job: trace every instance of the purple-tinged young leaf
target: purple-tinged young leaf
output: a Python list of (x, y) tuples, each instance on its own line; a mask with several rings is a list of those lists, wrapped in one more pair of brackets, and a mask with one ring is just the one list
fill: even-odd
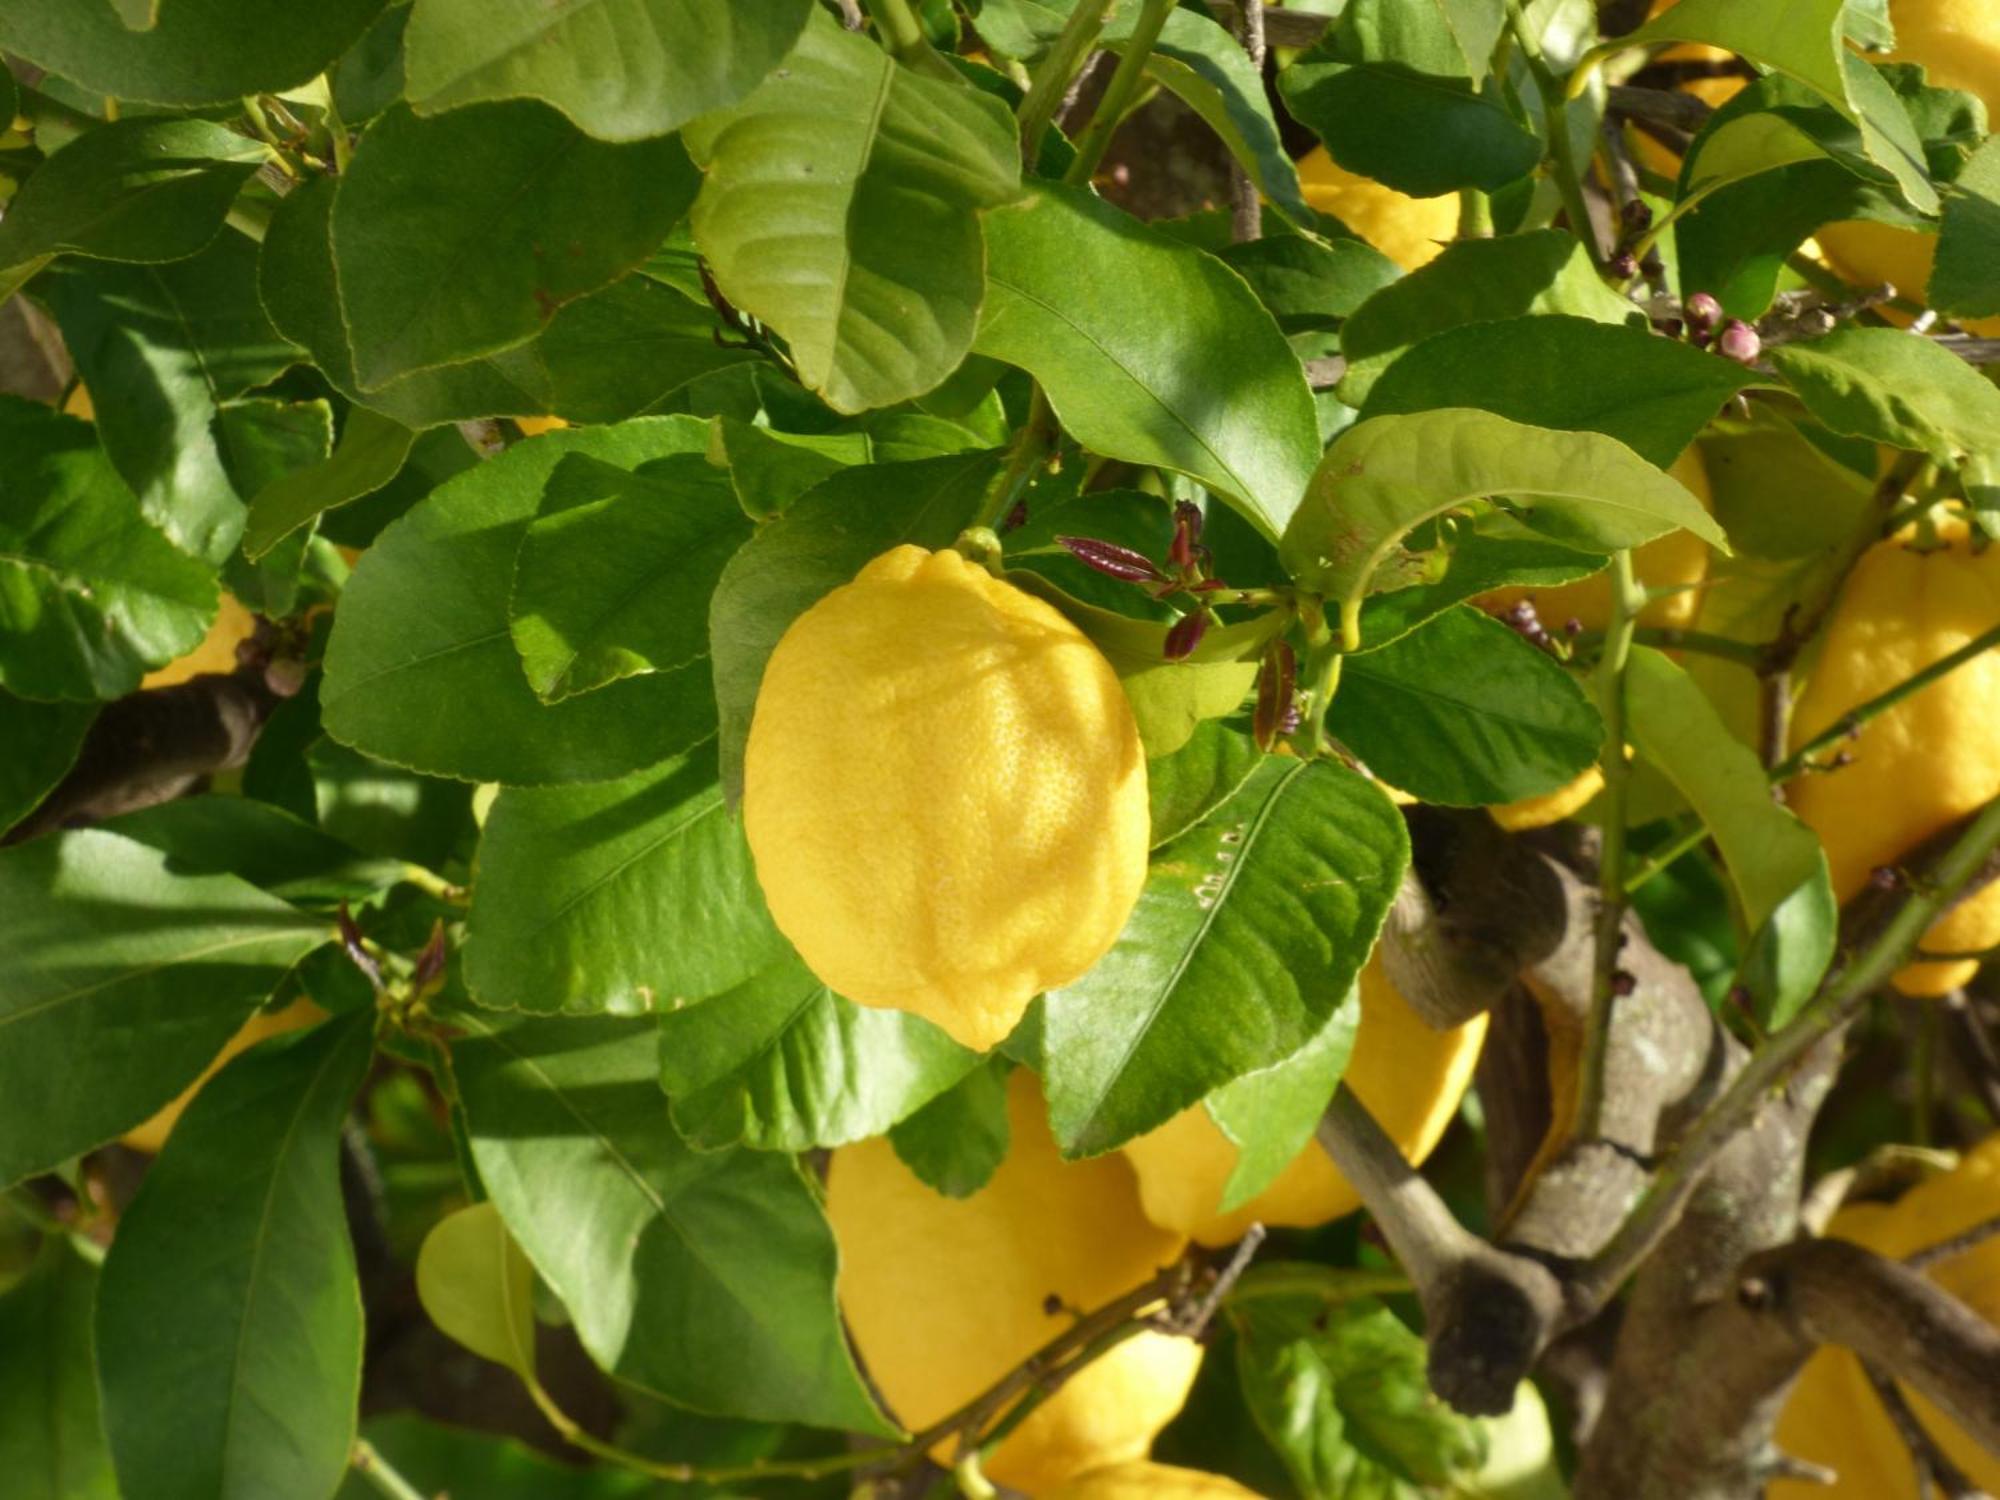
[(1096, 538), (1059, 536), (1057, 542), (1087, 566), (1110, 577), (1133, 582), (1162, 580), (1165, 576), (1153, 561), (1133, 549)]
[(1274, 642), (1266, 652), (1258, 674), (1256, 703), (1253, 713), (1253, 735), (1260, 748), (1269, 752), (1280, 738), (1297, 727), (1298, 715), (1294, 697), (1296, 673), (1296, 656), (1289, 643), (1281, 639)]
[(1207, 614), (1201, 610), (1185, 615), (1170, 628), (1166, 637), (1164, 654), (1167, 660), (1176, 661), (1184, 659), (1192, 653), (1205, 634), (1209, 623)]

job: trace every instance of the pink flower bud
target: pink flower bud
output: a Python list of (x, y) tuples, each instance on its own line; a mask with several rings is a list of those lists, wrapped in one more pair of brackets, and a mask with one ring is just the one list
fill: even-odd
[(1733, 319), (1724, 325), (1716, 341), (1717, 352), (1724, 357), (1743, 364), (1753, 363), (1761, 354), (1761, 338), (1755, 329), (1741, 319)]
[(1711, 334), (1724, 317), (1724, 311), (1718, 300), (1709, 292), (1699, 291), (1686, 298), (1683, 309), (1689, 330), (1697, 340), (1704, 340)]

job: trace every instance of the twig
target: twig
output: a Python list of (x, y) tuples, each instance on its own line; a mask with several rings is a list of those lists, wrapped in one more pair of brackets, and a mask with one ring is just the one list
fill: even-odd
[(1116, 7), (1105, 0), (1085, 0), (1075, 6), (1052, 48), (1035, 68), (1030, 86), (1017, 111), (1024, 160), (1031, 168), (1038, 159), (1042, 137), (1095, 44), (1096, 39)]
[(2000, 1215), (1996, 1215), (1946, 1239), (1926, 1247), (1905, 1257), (1902, 1263), (1911, 1270), (1925, 1271), (1937, 1265), (1955, 1258), (2000, 1235)]
[[(1245, 165), (1231, 155), (1232, 239), (1238, 243), (1255, 240), (1261, 236), (1262, 208), (1258, 188)], [(1264, 0), (1242, 0), (1240, 23), (1238, 34), (1261, 86), (1267, 57)]]
[(1076, 140), (1076, 157), (1065, 174), (1065, 181), (1073, 186), (1089, 185), (1123, 117), (1138, 97), (1151, 53), (1177, 0), (1143, 0), (1142, 10), (1112, 76), (1086, 128)]
[(1812, 757), (1853, 736), (1861, 726), (1996, 646), (2000, 646), (2000, 625), (1985, 632), (1882, 693), (1853, 708), (1773, 767), (1771, 774), (1774, 781), (1784, 781), (1809, 766)]
[(1921, 935), (2000, 846), (2000, 798), (1986, 804), (1941, 858), (1929, 879), (1917, 883), (1863, 951), (1832, 974), (1794, 1019), (1762, 1043), (1716, 1102), (1700, 1115), (1657, 1170), (1649, 1187), (1611, 1240), (1579, 1272), (1572, 1295), (1585, 1306), (1602, 1306), (1636, 1266), (1646, 1259), (1678, 1217), (1718, 1155), (1756, 1113), (1768, 1097), (1819, 1042), (1848, 1023), (1866, 1001), (1904, 963)]
[(1713, 107), (1696, 95), (1679, 90), (1665, 90), (1617, 84), (1608, 88), (1607, 111), (1609, 115), (1665, 125), (1691, 134), (1700, 130), (1713, 112)]
[(1218, 1274), (1204, 1297), (1184, 1317), (1175, 1320), (1173, 1330), (1197, 1338), (1203, 1333), (1219, 1308), (1248, 1268), (1268, 1233), (1263, 1223), (1253, 1222), (1247, 1229), (1231, 1257)]
[(1927, 1496), (1933, 1483), (1944, 1492), (1946, 1500), (1989, 1500), (1937, 1445), (1902, 1395), (1895, 1381), (1872, 1362), (1863, 1361), (1863, 1370), (1877, 1397), (1904, 1444), (1915, 1467), (1919, 1494)]
[(1593, 267), (1602, 272), (1607, 259), (1583, 194), (1582, 183), (1567, 125), (1567, 101), (1563, 82), (1554, 75), (1542, 53), (1539, 42), (1519, 0), (1506, 0), (1509, 24), (1543, 101), (1551, 150), (1551, 167), (1573, 234), (1584, 244)]
[(1966, 1051), (1971, 1054), (1967, 1071), (1985, 1109), (1996, 1125), (2000, 1127), (2000, 1052), (1971, 998), (1961, 987), (1953, 991), (1944, 1002), (1959, 1031)]
[(429, 1500), (426, 1496), (391, 1466), (374, 1445), (364, 1438), (356, 1438), (350, 1453), (350, 1468), (387, 1500)]
[(1621, 550), (1613, 555), (1611, 571), (1613, 610), (1596, 676), (1596, 692), (1606, 731), (1601, 759), (1604, 812), (1599, 871), (1599, 898), (1594, 927), (1594, 958), (1589, 1012), (1584, 1031), (1573, 1139), (1592, 1142), (1601, 1135), (1609, 1036), (1613, 1011), (1621, 987), (1619, 953), (1623, 938), (1629, 770), (1626, 754), (1627, 688), (1626, 669), (1637, 612), (1642, 602), (1629, 551)]
[(1760, 757), (1767, 770), (1783, 763), (1788, 742), (1792, 707), (1791, 676), (1789, 666), (1775, 666), (1759, 676), (1759, 719)]

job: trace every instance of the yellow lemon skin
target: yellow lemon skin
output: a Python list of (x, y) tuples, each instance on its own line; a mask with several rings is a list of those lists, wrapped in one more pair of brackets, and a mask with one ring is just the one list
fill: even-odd
[(1459, 209), (1456, 194), (1418, 199), (1342, 168), (1321, 146), (1300, 159), (1297, 164), (1303, 194), (1310, 207), (1334, 217), (1405, 271), (1414, 270), (1434, 259), (1457, 234)]
[[(1894, 864), (1922, 842), (2000, 793), (2000, 652), (1987, 652), (1869, 721), (1845, 747), (1853, 761), (1836, 770), (1803, 774), (1787, 787), (1788, 804), (1818, 834), (1826, 848), (1835, 896), (1844, 902), (1861, 890), (1876, 867)], [(1975, 556), (1965, 524), (1951, 520), (1939, 527), (1939, 548), (1919, 553), (1906, 532), (1873, 545), (1850, 572), (1828, 624), (1821, 655), (1795, 708), (1792, 734), (1795, 747), (1835, 724), (1845, 714), (2000, 623), (2000, 548)], [(2000, 884), (1990, 884), (1939, 918), (1921, 944), (1934, 951), (1973, 951), (2000, 943)], [(1969, 981), (1978, 966), (1974, 960), (1915, 963), (1899, 971), (1894, 982), (1906, 995), (1937, 996)]]
[[(1834, 1469), (1839, 1477), (1832, 1487), (1781, 1480), (1770, 1487), (1773, 1500), (1918, 1500), (1914, 1469), (1905, 1444), (1882, 1407), (1854, 1354), (1826, 1346), (1810, 1358), (1780, 1417), (1776, 1437), (1780, 1450)], [(1828, 1232), (1898, 1260), (2000, 1216), (2000, 1135), (1994, 1135), (1964, 1155), (1958, 1168), (1918, 1185), (1893, 1204), (1863, 1203), (1848, 1206), (1835, 1216)], [(1934, 1266), (1925, 1274), (1988, 1321), (2000, 1325), (2000, 1238), (1990, 1240)], [(2000, 1494), (2000, 1456), (1986, 1450), (1918, 1393), (1905, 1386), (1902, 1392), (1943, 1452), (1986, 1494)]]
[(277, 1012), (256, 1012), (223, 1047), (195, 1081), (149, 1119), (122, 1135), (121, 1143), (136, 1150), (157, 1154), (191, 1100), (214, 1074), (237, 1055), (264, 1039), (314, 1025), (328, 1014), (308, 998), (301, 998)]
[[(1229, 1213), (1217, 1212), (1224, 1187), (1239, 1153), (1199, 1103), (1122, 1148), (1137, 1172), (1142, 1201), (1152, 1221), (1211, 1247), (1238, 1240), (1253, 1221), (1270, 1226), (1313, 1227), (1359, 1208), (1360, 1197), (1315, 1141), (1310, 1143), (1262, 1194)], [(1413, 1164), (1421, 1163), (1446, 1131), (1472, 1078), (1489, 1019), (1483, 1013), (1453, 1030), (1435, 1031), (1406, 1003), (1388, 979), (1377, 957), (1372, 957), (1360, 975), (1361, 1015), (1345, 1080)]]
[[(1930, 85), (1970, 92), (1984, 101), (1990, 120), (2000, 120), (2000, 0), (1894, 0), (1889, 10), (1898, 45), (1886, 60), (1923, 64)], [(1930, 277), (1936, 245), (1936, 235), (1868, 221), (1850, 221), (1822, 226), (1817, 236), (1829, 265), (1856, 284), (1892, 283), (1905, 295), (1921, 301)], [(2000, 317), (1965, 322), (1968, 330), (1985, 337), (2000, 336)]]
[(232, 595), (223, 593), (217, 617), (201, 642), (185, 655), (145, 676), (140, 686), (149, 689), (175, 685), (201, 674), (224, 674), (234, 672), (238, 665), (236, 650), (239, 643), (250, 638), (255, 631), (256, 617)]
[(881, 555), (807, 611), (784, 633), (765, 670), (745, 751), (744, 824), (771, 915), (819, 978), (852, 1001), (923, 1015), (965, 1045), (982, 1051), (1007, 1036), (1035, 994), (1081, 976), (1109, 949), (1130, 914), (1145, 876), (1149, 836), (1146, 770), (1135, 719), (1114, 672), (1096, 648), (1056, 610), (951, 552), (902, 546)]
[(1224, 1476), (1147, 1461), (1115, 1465), (1093, 1470), (1045, 1495), (1041, 1500), (1258, 1500), (1257, 1493)]
[(1580, 773), (1567, 784), (1551, 792), (1488, 809), (1498, 826), (1510, 832), (1520, 832), (1544, 827), (1572, 816), (1581, 810), (1603, 789), (1602, 769), (1592, 766)]
[[(1637, 582), (1648, 588), (1677, 590), (1647, 604), (1638, 617), (1645, 626), (1676, 628), (1690, 626), (1699, 609), (1701, 592), (1698, 586), (1708, 574), (1709, 545), (1689, 531), (1677, 529), (1634, 550), (1633, 565)], [(1604, 630), (1612, 611), (1610, 574), (1607, 569), (1574, 582), (1553, 587), (1511, 586), (1483, 593), (1473, 601), (1492, 614), (1503, 615), (1522, 599), (1532, 599), (1543, 626), (1554, 634), (1562, 631), (1569, 620), (1576, 619), (1584, 630)], [(1667, 469), (1668, 474), (1691, 492), (1708, 511), (1713, 509), (1713, 491), (1698, 449), (1690, 447)]]
[(527, 416), (514, 418), (515, 425), (524, 437), (532, 437), (567, 428), (570, 424), (563, 418), (552, 416)]
[[(937, 1195), (906, 1168), (883, 1137), (836, 1149), (829, 1164), (826, 1207), (842, 1255), (837, 1289), (847, 1323), (869, 1375), (904, 1425), (917, 1429), (962, 1406), (1071, 1325), (1074, 1309), (1092, 1310), (1127, 1292), (1179, 1255), (1186, 1240), (1146, 1221), (1130, 1167), (1115, 1154), (1067, 1164), (1060, 1159), (1034, 1075), (1018, 1069), (1008, 1081), (1009, 1153), (986, 1186), (966, 1199)], [(1061, 1387), (1011, 1434), (984, 1468), (995, 1481), (1037, 1496), (1093, 1468), (1140, 1459), (1185, 1401), (1203, 1352), (1190, 1340), (1148, 1331), (1119, 1344)]]

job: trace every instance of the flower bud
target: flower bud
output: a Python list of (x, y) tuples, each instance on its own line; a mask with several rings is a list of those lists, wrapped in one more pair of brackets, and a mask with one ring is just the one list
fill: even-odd
[(1689, 331), (1697, 341), (1704, 341), (1723, 319), (1724, 311), (1718, 300), (1709, 292), (1699, 291), (1685, 299), (1683, 310)]
[(1740, 319), (1733, 319), (1724, 325), (1716, 341), (1717, 352), (1724, 357), (1743, 364), (1750, 364), (1758, 358), (1761, 352), (1761, 338), (1754, 328)]

